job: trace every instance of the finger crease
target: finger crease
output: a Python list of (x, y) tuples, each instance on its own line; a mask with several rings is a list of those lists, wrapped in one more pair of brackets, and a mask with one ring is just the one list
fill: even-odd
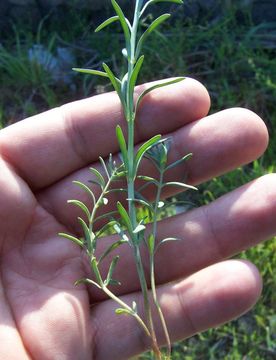
[(64, 120), (65, 126), (65, 132), (68, 139), (75, 154), (80, 161), (81, 164), (84, 165), (88, 163), (88, 159), (87, 154), (83, 149), (87, 149), (86, 143), (86, 139), (82, 131), (80, 126), (78, 126), (78, 123), (71, 118), (64, 110), (63, 107), (58, 108), (60, 109), (61, 115)]

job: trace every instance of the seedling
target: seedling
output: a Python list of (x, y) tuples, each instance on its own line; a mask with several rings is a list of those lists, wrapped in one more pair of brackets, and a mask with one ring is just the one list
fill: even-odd
[[(185, 80), (182, 77), (156, 84), (148, 88), (134, 100), (134, 90), (145, 59), (142, 51), (144, 43), (154, 30), (170, 17), (170, 14), (164, 14), (155, 19), (144, 32), (141, 28), (141, 21), (148, 9), (154, 4), (164, 2), (182, 4), (182, 0), (136, 0), (132, 24), (125, 16), (120, 6), (115, 0), (110, 0), (116, 14), (97, 27), (96, 32), (100, 31), (116, 22), (120, 23), (124, 35), (125, 45), (122, 54), (127, 64), (127, 72), (120, 80), (108, 65), (103, 63), (103, 71), (75, 68), (77, 72), (105, 77), (110, 81), (120, 100), (123, 112), (127, 125), (127, 137), (124, 136), (122, 128), (117, 124), (116, 135), (120, 152), (120, 161), (116, 161), (111, 153), (107, 159), (99, 158), (102, 168), (102, 173), (94, 168), (90, 169), (93, 177), (91, 182), (99, 188), (100, 193), (96, 196), (91, 186), (78, 181), (74, 181), (75, 185), (83, 189), (92, 203), (92, 207), (78, 200), (68, 201), (82, 210), (84, 217), (78, 218), (83, 234), (82, 238), (63, 233), (59, 234), (72, 241), (82, 248), (86, 254), (93, 274), (93, 279), (87, 278), (78, 280), (76, 284), (85, 283), (95, 286), (120, 305), (116, 310), (116, 314), (134, 317), (150, 341), (154, 359), (163, 359), (157, 340), (151, 304), (155, 307), (160, 318), (167, 344), (166, 359), (170, 359), (171, 351), (171, 342), (165, 319), (157, 296), (155, 276), (155, 256), (159, 248), (168, 241), (177, 241), (177, 238), (157, 239), (157, 231), (160, 214), (168, 204), (162, 198), (162, 192), (165, 187), (172, 186), (182, 189), (195, 189), (194, 187), (181, 182), (166, 182), (166, 173), (173, 168), (188, 160), (191, 154), (185, 155), (174, 163), (168, 164), (168, 154), (171, 142), (169, 138), (164, 139), (160, 134), (153, 136), (136, 150), (134, 146), (135, 124), (137, 120), (137, 112), (144, 98), (149, 93), (158, 88), (170, 85)], [(130, 306), (124, 302), (111, 291), (112, 286), (121, 284), (112, 276), (119, 261), (119, 255), (111, 256), (124, 244), (129, 245), (132, 251), (139, 279), (144, 302), (144, 308), (140, 310), (134, 300)], [(98, 250), (98, 243), (103, 235), (110, 231), (117, 234), (117, 239), (99, 255)], [(126, 194), (124, 201), (118, 203), (115, 210), (107, 212), (103, 211), (110, 197), (115, 192)], [(150, 288), (149, 290), (140, 251), (143, 246), (147, 247), (150, 272)], [(156, 170), (156, 177), (141, 173), (142, 163), (145, 159), (152, 162)], [(149, 200), (145, 195), (144, 190), (149, 186), (153, 186), (155, 190), (155, 200)], [(110, 259), (109, 271), (105, 275), (101, 270), (102, 261)], [(141, 209), (144, 216), (140, 217)], [(103, 224), (98, 228), (99, 223)], [(123, 181), (126, 185), (122, 186)]]

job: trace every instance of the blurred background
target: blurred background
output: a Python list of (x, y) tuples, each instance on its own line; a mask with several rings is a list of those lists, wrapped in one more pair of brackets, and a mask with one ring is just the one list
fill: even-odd
[[(143, 23), (147, 24), (164, 10), (173, 14), (172, 20), (149, 38), (145, 50), (146, 58), (140, 82), (181, 75), (197, 78), (208, 88), (212, 101), (212, 112), (235, 106), (241, 106), (253, 110), (265, 120), (270, 133), (270, 145), (265, 155), (253, 163), (200, 186), (199, 191), (191, 200), (197, 205), (206, 204), (225, 193), (259, 176), (276, 171), (276, 0), (243, 0), (186, 0), (182, 8), (166, 3), (152, 8), (153, 13), (149, 13)], [(93, 30), (108, 15), (113, 15), (109, 0), (0, 0), (0, 126), (3, 127), (27, 117), (67, 102), (111, 90), (110, 86), (104, 79), (71, 72), (72, 66), (100, 69), (103, 60), (120, 76), (124, 74), (124, 63), (121, 53), (123, 42), (119, 26), (115, 25), (98, 34), (94, 34)], [(243, 317), (217, 329), (211, 330), (173, 346), (173, 359), (186, 360), (202, 359), (253, 360), (276, 359), (276, 238), (242, 254), (242, 258), (250, 259), (259, 267), (264, 278), (264, 291), (262, 297), (254, 309)], [(135, 1), (120, 0), (120, 4), (126, 13), (131, 14), (131, 6)]]

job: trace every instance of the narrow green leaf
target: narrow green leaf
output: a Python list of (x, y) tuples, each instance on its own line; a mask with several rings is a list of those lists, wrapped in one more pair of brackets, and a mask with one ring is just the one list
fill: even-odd
[(159, 242), (160, 245), (166, 243), (166, 242), (177, 241), (181, 241), (181, 239), (180, 238), (170, 237), (168, 238), (166, 238)]
[(117, 257), (114, 257), (112, 261), (108, 272), (107, 277), (105, 281), (106, 285), (108, 286), (112, 277), (114, 270), (119, 259), (119, 256), (115, 256)]
[(129, 46), (130, 40), (130, 33), (129, 24), (121, 8), (115, 0), (111, 0), (112, 5), (115, 11), (119, 18), (119, 20), (121, 24), (125, 37), (127, 45)]
[(122, 220), (124, 225), (125, 225), (130, 235), (132, 232), (132, 225), (131, 221), (127, 212), (121, 203), (118, 200), (117, 205), (117, 207)]
[(159, 183), (156, 181), (157, 180), (151, 177), (142, 175), (138, 175), (137, 178), (142, 180), (145, 181), (154, 182)]
[(83, 210), (83, 211), (86, 215), (89, 221), (90, 217), (90, 212), (86, 205), (80, 201), (78, 200), (68, 200), (67, 203), (75, 205)]
[(97, 239), (98, 238), (107, 232), (112, 226), (112, 229), (117, 222), (114, 220), (112, 220), (110, 221), (104, 225), (103, 226), (96, 234)]
[(118, 211), (113, 211), (106, 213), (98, 216), (94, 219), (93, 224), (101, 220), (108, 218), (108, 217), (111, 218), (115, 215), (118, 214)]
[(161, 135), (156, 135), (150, 139), (143, 144), (138, 150), (135, 157), (135, 166), (136, 172), (137, 172), (140, 162), (143, 156), (147, 150), (151, 147), (158, 141), (161, 139)]
[(106, 190), (106, 194), (117, 192), (127, 192), (127, 189), (125, 188), (114, 188), (112, 189), (111, 189), (107, 191)]
[(163, 14), (153, 21), (152, 23), (142, 35), (139, 40), (137, 45), (136, 52), (136, 58), (138, 58), (145, 40), (149, 35), (151, 33), (162, 23), (166, 20), (172, 15), (168, 14)]
[(142, 185), (139, 187), (137, 191), (141, 192), (143, 190), (149, 186), (152, 185), (159, 186), (159, 182), (157, 180), (153, 179), (154, 180), (146, 180), (146, 182)]
[(91, 262), (91, 266), (96, 278), (97, 282), (101, 285), (103, 284), (103, 280), (102, 279), (98, 268), (98, 264), (96, 258), (92, 258)]
[(93, 234), (91, 234), (89, 228), (86, 223), (82, 218), (78, 217), (78, 220), (81, 225), (82, 229), (83, 229), (84, 237), (86, 241), (87, 246), (90, 253), (93, 249), (93, 241), (95, 236), (93, 232)]
[(115, 311), (116, 314), (119, 315), (133, 315), (130, 310), (122, 308), (117, 308)]
[(166, 2), (175, 3), (180, 5), (183, 4), (183, 0), (151, 0), (147, 2), (141, 11), (140, 16), (142, 16), (144, 12), (145, 12), (148, 7), (148, 6), (161, 2)]
[(133, 93), (137, 80), (139, 73), (143, 64), (144, 59), (144, 55), (142, 55), (137, 61), (132, 73), (130, 80), (130, 92)]
[(100, 76), (108, 78), (109, 77), (107, 73), (105, 72), (100, 71), (91, 69), (74, 68), (71, 70), (78, 72), (87, 74)]
[(125, 177), (126, 179), (127, 171), (120, 171), (118, 172), (116, 171), (113, 176), (112, 179), (114, 181), (122, 181), (122, 177)]
[(192, 157), (192, 153), (190, 153), (186, 155), (182, 157), (182, 158), (167, 166), (165, 170), (166, 171), (177, 166), (183, 162), (184, 162), (191, 158)]
[(181, 206), (182, 204), (183, 210), (184, 212), (185, 210), (185, 208), (188, 207), (194, 206), (195, 208), (196, 204), (189, 201), (183, 201), (174, 199), (172, 202), (166, 202), (162, 209), (163, 210), (164, 210), (170, 207), (174, 207), (174, 209), (176, 205), (180, 205)]
[(182, 239), (171, 237), (167, 238), (166, 238), (159, 242), (155, 249), (154, 253), (156, 253), (162, 244), (163, 245), (165, 243), (173, 241), (181, 241)]
[(122, 97), (123, 95), (125, 99), (127, 95), (128, 76), (128, 71), (123, 77), (121, 83), (121, 87)]
[(120, 287), (121, 283), (121, 282), (117, 280), (113, 279), (110, 279), (109, 284), (110, 285), (114, 285), (118, 286), (119, 285)]
[(104, 170), (106, 174), (108, 179), (110, 178), (110, 175), (105, 162), (103, 158), (100, 156), (99, 159)]
[[(152, 205), (148, 202), (147, 201), (142, 199), (139, 199), (135, 198), (137, 199), (133, 199), (130, 201), (132, 201), (139, 204), (143, 206), (149, 210), (153, 213), (154, 211), (154, 209)], [(127, 199), (129, 202), (130, 200), (131, 199)]]
[(87, 181), (90, 182), (88, 183), (94, 184), (98, 186), (102, 189), (103, 189), (103, 187), (101, 183), (97, 180), (96, 179), (92, 180), (91, 179)]
[(103, 63), (103, 67), (107, 74), (110, 80), (113, 87), (117, 93), (122, 103), (123, 105), (124, 103), (124, 101), (121, 90), (121, 81), (117, 78), (115, 76), (112, 71), (107, 64)]
[(148, 93), (158, 88), (160, 88), (173, 84), (177, 83), (184, 80), (186, 78), (182, 77), (179, 77), (173, 80), (165, 81), (161, 83), (159, 83), (150, 87), (143, 92), (138, 98), (136, 104), (135, 111), (137, 111), (142, 100)]
[(123, 244), (129, 242), (126, 240), (121, 239), (117, 241), (110, 245), (106, 250), (101, 256), (99, 260), (99, 263), (101, 263), (103, 259), (107, 257), (111, 252), (115, 250)]
[(58, 235), (71, 241), (78, 245), (78, 246), (83, 247), (83, 242), (79, 239), (71, 235), (64, 233), (60, 232), (62, 233), (58, 233)]
[(106, 20), (98, 26), (95, 30), (95, 32), (99, 32), (100, 31), (112, 23), (115, 22), (119, 20), (119, 16), (113, 16)]
[(96, 200), (93, 192), (88, 186), (83, 183), (79, 181), (73, 181), (73, 185), (74, 184), (81, 188), (87, 193), (89, 194), (92, 199), (94, 204), (95, 204)]
[(73, 284), (76, 286), (80, 285), (81, 284), (91, 284), (95, 286), (100, 289), (101, 289), (101, 286), (99, 284), (92, 280), (87, 278), (83, 278), (78, 280)]
[(172, 186), (181, 187), (187, 189), (198, 190), (197, 188), (191, 185), (185, 184), (186, 183), (176, 182), (167, 182), (163, 184), (162, 187), (168, 186)]
[(125, 162), (126, 167), (128, 167), (128, 154), (126, 142), (124, 137), (123, 132), (120, 126), (118, 124), (116, 127), (116, 134), (120, 149), (123, 158), (124, 164)]
[(97, 169), (93, 168), (88, 169), (96, 176), (98, 182), (102, 189), (105, 187), (106, 182), (104, 178), (100, 172)]

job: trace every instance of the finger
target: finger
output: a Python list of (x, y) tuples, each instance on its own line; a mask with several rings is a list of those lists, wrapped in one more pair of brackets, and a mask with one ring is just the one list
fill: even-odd
[[(256, 268), (248, 262), (232, 260), (211, 266), (179, 282), (160, 287), (158, 293), (164, 314), (172, 341), (183, 339), (210, 328), (215, 327), (241, 315), (252, 307), (260, 296), (262, 284), (260, 276)], [(112, 300), (107, 301), (95, 307), (92, 311), (92, 322), (97, 325), (96, 350), (96, 360), (107, 359), (112, 352), (112, 360), (127, 359), (147, 350), (149, 346), (148, 340), (133, 318), (113, 315), (117, 306)], [(134, 299), (138, 305), (142, 303), (141, 295), (135, 293), (121, 298), (130, 305)], [(160, 344), (164, 345), (164, 337), (156, 314), (155, 316), (157, 334)]]
[(16, 325), (11, 310), (8, 305), (6, 299), (2, 282), (0, 282), (0, 328), (0, 359), (8, 359), (13, 360), (20, 359), (25, 360), (30, 359), (29, 355), (28, 355), (20, 336), (16, 328)]
[[(275, 220), (276, 206), (276, 175), (267, 175), (241, 187), (234, 191), (225, 195), (208, 205), (174, 217), (169, 218), (160, 222), (158, 230), (158, 241), (168, 237), (176, 237), (182, 240), (162, 245), (156, 254), (155, 260), (156, 278), (157, 283), (161, 284), (187, 276), (205, 267), (233, 256), (241, 251), (253, 246), (264, 240), (271, 238), (276, 234), (276, 224)], [(115, 292), (121, 294), (137, 291), (139, 284), (133, 277), (135, 269), (132, 252), (128, 245), (124, 245), (113, 256), (120, 255), (120, 259), (113, 277), (123, 285), (114, 288)], [(115, 239), (109, 238), (106, 243), (99, 243), (99, 254)], [(89, 288), (94, 299), (99, 300), (104, 298), (103, 294)], [(102, 270), (103, 274), (107, 273), (111, 259), (107, 259)], [(148, 269), (147, 250), (143, 254), (145, 269)]]
[[(122, 117), (120, 103), (115, 93), (108, 93), (72, 103), (33, 117), (2, 130), (0, 134), (0, 152), (15, 168), (31, 187), (38, 189), (49, 185), (76, 170), (98, 159), (98, 155), (106, 156), (117, 151), (118, 147), (115, 135), (115, 126), (119, 123), (125, 128), (125, 122)], [(207, 91), (200, 83), (190, 78), (184, 81), (155, 91), (144, 99), (137, 121), (136, 133), (137, 137), (136, 141), (141, 141), (158, 132), (164, 133), (175, 130), (185, 124), (203, 117), (208, 113), (210, 101)], [(141, 92), (148, 84), (137, 88), (137, 92)]]
[[(170, 179), (175, 180), (183, 180), (183, 176), (187, 177), (187, 182), (194, 185), (224, 173), (234, 168), (250, 162), (260, 156), (266, 148), (268, 139), (267, 134), (267, 130), (262, 120), (256, 115), (248, 110), (240, 109), (230, 109), (210, 116), (185, 126), (171, 134), (173, 138), (171, 153), (171, 161), (177, 160), (182, 156), (190, 152), (194, 154), (192, 158), (185, 163), (185, 167), (177, 167), (170, 175)], [(77, 198), (89, 205), (89, 200), (84, 192), (71, 183), (74, 180), (79, 180), (88, 184), (91, 177), (90, 172), (86, 169), (82, 169), (45, 190), (39, 194), (39, 199), (44, 207), (58, 218), (60, 222), (78, 230), (76, 218), (79, 215), (71, 204), (66, 206), (67, 199)], [(145, 175), (152, 175), (152, 169), (144, 162), (140, 172)], [(110, 199), (109, 205), (112, 207), (118, 198)], [(92, 187), (93, 191), (97, 191), (99, 188)], [(106, 211), (110, 210), (107, 205), (104, 210)]]

